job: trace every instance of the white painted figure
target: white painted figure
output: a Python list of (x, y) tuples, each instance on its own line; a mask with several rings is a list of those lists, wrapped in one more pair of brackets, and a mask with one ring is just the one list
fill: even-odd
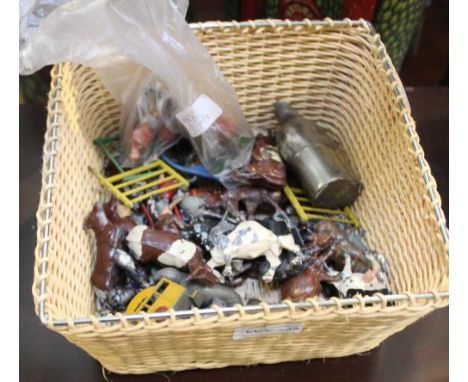
[(387, 276), (380, 270), (380, 266), (375, 263), (373, 268), (364, 273), (352, 272), (351, 261), (351, 257), (347, 254), (345, 260), (345, 265), (341, 273), (341, 277), (339, 281), (331, 282), (343, 297), (348, 297), (348, 291), (352, 290), (371, 291), (375, 292), (384, 290), (388, 290), (389, 286)]
[(295, 244), (292, 234), (278, 236), (266, 228), (256, 221), (243, 221), (232, 232), (227, 235), (228, 240), (226, 244), (223, 248), (216, 246), (211, 250), (211, 260), (206, 264), (213, 269), (213, 272), (220, 280), (222, 277), (214, 268), (225, 265), (223, 276), (229, 276), (232, 272), (232, 268), (231, 263), (232, 259), (236, 259), (251, 260), (264, 255), (269, 263), (270, 267), (263, 277), (263, 281), (267, 282), (271, 282), (275, 273), (276, 269), (280, 264), (280, 254), (284, 248), (298, 255), (302, 255), (301, 251), (299, 246)]

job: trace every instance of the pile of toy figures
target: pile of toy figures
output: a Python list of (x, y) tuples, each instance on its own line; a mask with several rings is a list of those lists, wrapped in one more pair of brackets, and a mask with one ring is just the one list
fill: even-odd
[(154, 163), (126, 171), (119, 166), (118, 147), (111, 136), (95, 141), (109, 157), (102, 174), (95, 172), (101, 183), (114, 195), (105, 203), (96, 203), (85, 221), (85, 228), (94, 232), (96, 243), (96, 259), (91, 279), (96, 296), (98, 314), (102, 315), (119, 311), (134, 313), (209, 307), (215, 304), (221, 307), (254, 304), (261, 302), (278, 303), (287, 298), (295, 302), (309, 298), (350, 297), (357, 294), (389, 293), (388, 273), (384, 258), (368, 248), (363, 240), (364, 231), (350, 207), (362, 190), (362, 185), (347, 167), (349, 163), (341, 152), (341, 144), (327, 133), (327, 129), (298, 115), (289, 105), (282, 103), (275, 105), (279, 126), (275, 137), (272, 133), (257, 136), (249, 163), (237, 171), (235, 178), (242, 186), (227, 190), (209, 174), (190, 152), (190, 143), (181, 141)]

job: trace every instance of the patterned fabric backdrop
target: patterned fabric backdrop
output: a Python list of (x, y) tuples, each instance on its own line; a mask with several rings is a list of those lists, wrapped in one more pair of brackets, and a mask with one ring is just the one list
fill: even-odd
[[(373, 23), (379, 33), (396, 68), (400, 69), (413, 37), (422, 19), (424, 8), (431, 3), (427, 0), (220, 0), (224, 2), (223, 13), (217, 18), (227, 20), (243, 20), (263, 18), (281, 18), (298, 19), (309, 18), (313, 19), (329, 17), (333, 19), (339, 19), (347, 17), (352, 19), (363, 18)], [(46, 102), (50, 79), (50, 68), (45, 68), (31, 76), (20, 76), (19, 82), (20, 88), (20, 103), (29, 102)], [(196, 6), (198, 0), (191, 0), (191, 7)]]

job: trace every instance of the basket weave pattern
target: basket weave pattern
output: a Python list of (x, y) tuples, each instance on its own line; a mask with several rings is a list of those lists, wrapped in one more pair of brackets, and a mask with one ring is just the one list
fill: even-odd
[[(86, 167), (102, 168), (104, 158), (92, 144), (94, 138), (118, 131), (120, 107), (100, 83), (93, 70), (75, 64), (62, 64), (53, 68), (44, 158), (42, 191), (38, 214), (38, 238), (33, 293), (37, 311), (42, 303), (46, 325), (84, 349), (108, 369), (120, 373), (146, 373), (158, 371), (221, 367), (236, 364), (271, 363), (320, 357), (337, 357), (366, 351), (434, 309), (447, 305), (449, 300), (437, 292), (448, 290), (448, 245), (440, 234), (445, 225), (443, 214), (438, 219), (434, 209), (440, 207), (440, 198), (419, 144), (414, 122), (409, 116), (410, 108), (404, 95), (395, 96), (394, 89), (402, 87), (380, 41), (366, 23), (336, 23), (328, 20), (324, 23), (307, 22), (300, 26), (279, 24), (273, 21), (267, 26), (220, 23), (220, 28), (207, 28), (202, 23), (196, 32), (236, 91), (247, 120), (254, 126), (260, 128), (275, 124), (271, 106), (278, 99), (288, 101), (306, 117), (316, 119), (327, 125), (343, 144), (343, 148), (365, 186), (363, 193), (352, 208), (368, 231), (366, 238), (369, 245), (385, 256), (389, 264), (392, 292), (406, 294), (408, 299), (389, 306), (382, 295), (378, 304), (366, 305), (361, 297), (352, 307), (344, 307), (338, 298), (332, 307), (322, 307), (313, 299), (309, 309), (300, 310), (288, 301), (289, 309), (273, 313), (265, 303), (261, 312), (252, 314), (239, 305), (237, 314), (227, 315), (217, 308), (218, 314), (206, 317), (195, 311), (193, 318), (159, 321), (148, 318), (132, 322), (117, 313), (118, 322), (104, 323), (94, 316), (94, 297), (90, 282), (90, 277), (94, 260), (94, 238), (82, 228), (83, 219), (97, 200), (104, 201), (109, 197)], [(301, 334), (282, 334), (233, 341), (233, 329), (239, 327), (257, 327), (293, 322), (302, 323)], [(415, 300), (415, 293), (432, 292), (434, 299)], [(91, 323), (78, 325), (74, 319), (87, 317)], [(53, 325), (57, 319), (67, 320), (67, 325)], [(389, 74), (398, 80), (389, 81)]]

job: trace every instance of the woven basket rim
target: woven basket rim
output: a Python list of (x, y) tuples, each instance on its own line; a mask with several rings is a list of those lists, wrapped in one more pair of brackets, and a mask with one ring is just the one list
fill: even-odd
[[(188, 317), (195, 317), (196, 322), (203, 316), (216, 316), (218, 320), (238, 315), (243, 316), (250, 313), (260, 313), (266, 318), (272, 311), (283, 311), (291, 316), (300, 315), (306, 310), (313, 314), (324, 308), (347, 315), (368, 311), (367, 304), (371, 304), (379, 311), (383, 313), (394, 308), (386, 306), (389, 302), (402, 303), (400, 309), (427, 311), (448, 305), (449, 291), (429, 291), (422, 293), (404, 292), (406, 293), (385, 295), (377, 294), (371, 297), (337, 298), (321, 301), (310, 299), (304, 302), (296, 303), (286, 300), (279, 304), (265, 304), (224, 308), (216, 307), (205, 309), (193, 309), (189, 311), (171, 311), (159, 313), (129, 315), (118, 313), (102, 317), (91, 316), (71, 319), (55, 319), (45, 309), (48, 254), (48, 246), (46, 240), (41, 247), (38, 243), (36, 250), (35, 278), (32, 289), (35, 300), (36, 311), (42, 323), (52, 328), (65, 326), (72, 327), (76, 325), (91, 325), (95, 328), (100, 327), (118, 326), (137, 321), (147, 323), (149, 319), (168, 319), (169, 324)], [(445, 219), (435, 181), (432, 176), (416, 133), (412, 125), (411, 109), (403, 86), (380, 38), (370, 23), (364, 20), (332, 20), (328, 18), (320, 21), (305, 19), (301, 21), (279, 20), (270, 19), (241, 22), (232, 21), (228, 22), (215, 21), (190, 24), (192, 29), (207, 31), (214, 29), (226, 29), (233, 28), (240, 29), (277, 28), (333, 28), (337, 27), (350, 28), (360, 27), (372, 36), (387, 75), (388, 86), (393, 90), (402, 118), (412, 142), (412, 147), (417, 156), (419, 168), (441, 232), (447, 255), (449, 238)], [(46, 204), (37, 210), (38, 234), (42, 230), (44, 237), (48, 236), (50, 218), (53, 208), (51, 201), (52, 197), (55, 166), (57, 131), (60, 125), (62, 63), (54, 66), (48, 105), (47, 131), (50, 135), (51, 150), (48, 156), (43, 157), (43, 185), (41, 196)], [(343, 305), (354, 309), (343, 309)]]

